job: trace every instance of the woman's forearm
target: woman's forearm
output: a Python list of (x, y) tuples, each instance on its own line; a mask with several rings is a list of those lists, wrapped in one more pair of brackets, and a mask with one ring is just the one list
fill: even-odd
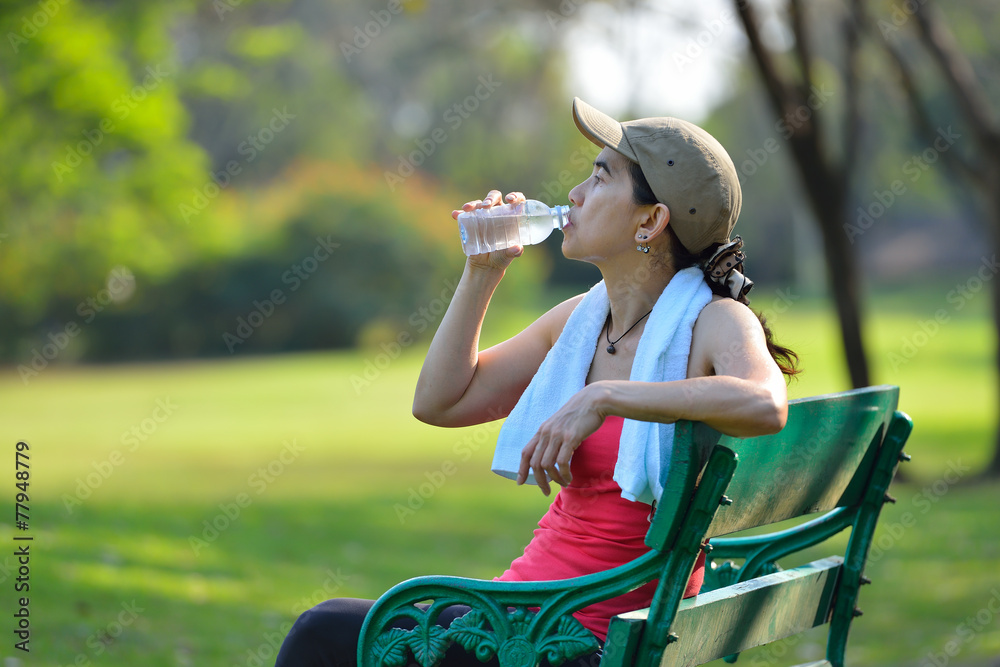
[(472, 267), (468, 262), (459, 284), (438, 329), (433, 338), (416, 384), (413, 413), (419, 420), (433, 422), (434, 416), (445, 412), (461, 399), (472, 380), (477, 366), (480, 331), (489, 302), (503, 275), (503, 270)]
[(618, 415), (628, 419), (669, 423), (682, 419), (703, 422), (721, 432), (738, 437), (749, 437), (777, 432), (784, 426), (787, 416), (787, 395), (784, 384), (755, 382), (731, 376), (719, 375), (664, 382), (602, 381), (589, 385), (595, 393), (595, 403), (600, 413)]

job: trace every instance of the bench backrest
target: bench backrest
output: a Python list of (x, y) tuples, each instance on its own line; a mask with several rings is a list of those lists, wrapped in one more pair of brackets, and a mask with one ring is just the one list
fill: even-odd
[[(688, 667), (778, 639), (832, 621), (826, 666), (842, 667), (843, 651), (864, 564), (882, 502), (910, 427), (909, 419), (897, 411), (898, 387), (879, 386), (790, 402), (787, 426), (775, 435), (743, 439), (723, 435), (703, 424), (678, 421), (670, 465), (664, 475), (664, 493), (646, 538), (647, 545), (668, 555), (651, 608), (617, 617), (609, 630), (607, 651), (620, 652), (624, 661), (608, 660), (608, 665), (625, 664)], [(724, 556), (746, 558), (742, 566), (730, 568), (730, 584), (682, 601), (683, 584), (703, 541), (709, 538)], [(853, 527), (846, 552), (787, 571), (776, 571), (776, 559), (826, 539), (848, 526)], [(827, 512), (807, 525), (758, 537), (720, 538), (716, 537), (817, 512)]]
[(804, 515), (859, 503), (878, 449), (898, 402), (898, 386), (877, 386), (840, 393), (790, 401), (786, 427), (777, 434), (744, 439), (724, 435), (703, 424), (684, 421), (677, 423), (671, 462), (665, 474), (663, 495), (646, 538), (647, 545), (658, 550), (669, 549), (683, 518), (704, 461), (713, 446), (723, 446), (735, 452), (740, 463), (726, 493), (734, 503), (720, 507), (705, 537), (712, 537), (761, 526)]

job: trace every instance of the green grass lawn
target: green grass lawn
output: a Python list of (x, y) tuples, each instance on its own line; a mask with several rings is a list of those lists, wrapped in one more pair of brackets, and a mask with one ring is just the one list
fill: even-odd
[[(31, 654), (12, 651), (13, 618), (6, 613), (0, 655), (19, 659), (11, 665), (241, 666), (273, 664), (274, 650), (300, 610), (331, 596), (375, 597), (399, 580), (430, 572), (492, 578), (519, 554), (548, 501), (535, 488), (519, 487), (488, 472), (497, 424), (447, 431), (419, 424), (409, 415), (412, 389), (424, 351), (413, 346), (391, 361), (377, 350), (171, 364), (49, 368), (26, 386), (12, 367), (0, 373), (0, 416), (13, 478), (14, 445), (20, 437), (31, 444)], [(995, 338), (982, 307), (955, 314), (900, 363), (901, 352), (936, 308), (949, 307), (940, 298), (922, 309), (888, 300), (873, 313), (869, 331), (875, 382), (901, 385), (901, 407), (915, 419), (908, 483), (893, 487), (899, 503), (886, 506), (868, 572), (875, 584), (862, 590), (863, 617), (854, 623), (847, 662), (857, 665), (925, 665), (953, 639), (959, 652), (949, 664), (980, 663), (1000, 653), (1000, 623), (986, 607), (1000, 592), (1000, 485), (948, 484), (947, 470), (961, 468), (964, 482), (986, 463), (996, 425)], [(847, 388), (833, 320), (820, 305), (803, 301), (772, 318), (780, 340), (800, 352), (806, 373), (789, 388), (794, 397)], [(749, 653), (740, 661), (751, 665), (792, 664), (818, 658), (822, 635), (810, 634), (804, 639)], [(0, 592), (4, 610), (13, 609), (14, 557), (0, 555)], [(494, 339), (521, 327), (526, 316), (491, 313), (487, 323)], [(14, 552), (13, 487), (11, 483), (9, 521), (0, 525), (5, 554)], [(982, 629), (968, 634), (962, 624), (979, 613)], [(909, 528), (899, 522), (907, 511), (917, 519)], [(754, 305), (768, 307), (766, 291)]]

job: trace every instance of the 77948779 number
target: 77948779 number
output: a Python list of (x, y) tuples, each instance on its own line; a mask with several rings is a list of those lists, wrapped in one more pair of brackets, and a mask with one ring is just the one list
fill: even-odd
[(28, 489), (30, 477), (30, 464), (29, 445), (25, 442), (18, 442), (16, 446), (16, 463), (15, 472), (17, 492), (15, 496), (16, 508), (16, 524), (19, 529), (28, 530), (29, 510), (28, 504), (29, 500)]

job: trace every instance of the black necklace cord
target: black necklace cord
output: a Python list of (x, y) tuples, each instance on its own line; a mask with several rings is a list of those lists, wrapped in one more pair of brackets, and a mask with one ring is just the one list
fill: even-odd
[(610, 339), (610, 314), (609, 312), (606, 330), (606, 339), (609, 344), (605, 350), (610, 354), (615, 354), (616, 351), (615, 346), (620, 341), (645, 318), (650, 315), (652, 311), (651, 310), (641, 317), (619, 337), (613, 342)]

